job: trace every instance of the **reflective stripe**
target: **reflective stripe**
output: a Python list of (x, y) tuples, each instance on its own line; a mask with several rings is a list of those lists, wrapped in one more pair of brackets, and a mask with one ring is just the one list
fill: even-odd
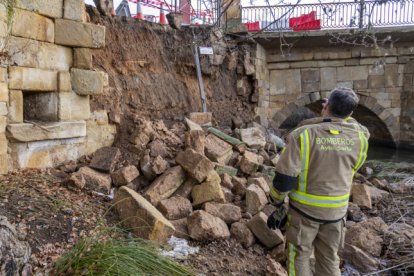
[(360, 149), (360, 151), (358, 161), (354, 168), (353, 169), (353, 174), (360, 169), (360, 168), (364, 163), (367, 157), (368, 143), (367, 139), (364, 133), (360, 131), (361, 132), (358, 132), (359, 137), (361, 146)]
[(334, 135), (339, 135), (340, 133), (340, 131), (338, 130), (330, 130), (330, 133)]
[(295, 246), (291, 243), (289, 243), (288, 261), (289, 262), (288, 269), (288, 275), (291, 276), (296, 276), (295, 263), (294, 263), (296, 255), (296, 250)]
[(300, 134), (300, 140), (301, 146), (300, 150), (301, 156), (301, 171), (299, 181), (299, 190), (303, 192), (306, 192), (307, 180), (309, 164), (309, 155), (310, 149), (309, 134), (307, 130), (306, 130)]
[(346, 120), (344, 121), (349, 121), (354, 119), (352, 117), (348, 117), (344, 119)]
[(341, 196), (321, 196), (304, 193), (296, 190), (292, 190), (289, 194), (289, 197), (293, 200), (303, 204), (312, 206), (328, 208), (335, 208), (345, 206), (348, 204), (349, 198), (349, 194), (348, 194)]
[(272, 187), (270, 191), (270, 193), (271, 197), (275, 200), (281, 201), (285, 201), (284, 200), (286, 196), (286, 193), (280, 193), (276, 188)]

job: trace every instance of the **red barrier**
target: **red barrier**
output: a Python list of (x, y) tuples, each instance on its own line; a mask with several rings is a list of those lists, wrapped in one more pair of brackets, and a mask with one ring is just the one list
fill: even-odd
[(256, 32), (260, 31), (260, 22), (258, 21), (254, 22), (250, 22), (244, 23), (242, 24), (247, 28), (249, 32)]
[(317, 30), (321, 29), (321, 24), (320, 19), (316, 19), (316, 13), (317, 12), (313, 11), (311, 13), (292, 18), (289, 19), (289, 27), (293, 29), (294, 32), (297, 32), (311, 30)]

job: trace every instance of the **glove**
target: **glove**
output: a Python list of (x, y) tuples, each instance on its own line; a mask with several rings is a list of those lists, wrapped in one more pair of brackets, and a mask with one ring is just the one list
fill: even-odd
[(286, 209), (283, 203), (278, 206), (276, 206), (277, 208), (268, 218), (267, 222), (267, 226), (271, 229), (282, 229), (285, 225), (287, 222), (287, 214)]

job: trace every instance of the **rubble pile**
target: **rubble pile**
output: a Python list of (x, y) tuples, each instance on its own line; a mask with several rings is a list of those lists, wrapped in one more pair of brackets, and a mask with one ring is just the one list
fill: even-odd
[[(191, 114), (189, 119), (185, 119), (186, 131), (180, 126), (175, 126), (175, 130), (168, 129), (160, 122), (141, 121), (141, 126), (134, 135), (133, 144), (141, 159), (134, 164), (122, 159), (121, 151), (114, 147), (105, 147), (98, 150), (90, 157), (84, 157), (77, 163), (69, 162), (60, 166), (57, 171), (62, 175), (68, 174), (63, 182), (70, 188), (89, 190), (107, 195), (116, 189), (113, 201), (114, 207), (123, 226), (137, 236), (164, 243), (171, 235), (191, 240), (204, 242), (231, 238), (239, 242), (243, 247), (248, 248), (257, 243), (264, 247), (274, 261), (283, 263), (286, 259), (285, 246), (285, 237), (281, 231), (269, 229), (266, 224), (267, 218), (276, 209), (269, 203), (269, 194), (274, 174), (274, 167), (278, 159), (278, 148), (282, 143), (274, 144), (274, 134), (269, 138), (265, 129), (255, 124), (245, 129), (226, 129), (222, 131), (212, 127), (211, 114), (207, 113)], [(393, 235), (394, 239), (399, 239), (398, 228), (409, 230), (410, 225), (398, 225), (391, 228), (379, 217), (373, 217), (369, 211), (376, 204), (388, 196), (390, 191), (384, 191), (388, 185), (377, 179), (367, 180), (367, 176), (356, 173), (347, 218), (348, 231), (345, 240), (345, 248), (342, 253), (343, 258), (353, 266), (363, 272), (375, 271), (381, 267), (380, 259), (383, 253), (384, 235)], [(279, 275), (287, 275), (284, 270), (278, 268)]]

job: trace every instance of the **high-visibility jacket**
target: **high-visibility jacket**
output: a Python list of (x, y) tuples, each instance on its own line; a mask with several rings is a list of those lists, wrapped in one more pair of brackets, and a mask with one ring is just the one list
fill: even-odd
[(352, 118), (341, 119), (337, 118), (314, 118), (303, 122), (301, 126), (289, 134), (287, 146), (283, 151), (276, 166), (276, 176), (271, 194), (276, 198), (278, 192), (285, 192), (289, 190), (290, 206), (308, 217), (325, 222), (330, 221), (336, 221), (344, 217), (346, 213), (354, 174), (362, 165), (365, 161), (367, 156), (369, 131)]

